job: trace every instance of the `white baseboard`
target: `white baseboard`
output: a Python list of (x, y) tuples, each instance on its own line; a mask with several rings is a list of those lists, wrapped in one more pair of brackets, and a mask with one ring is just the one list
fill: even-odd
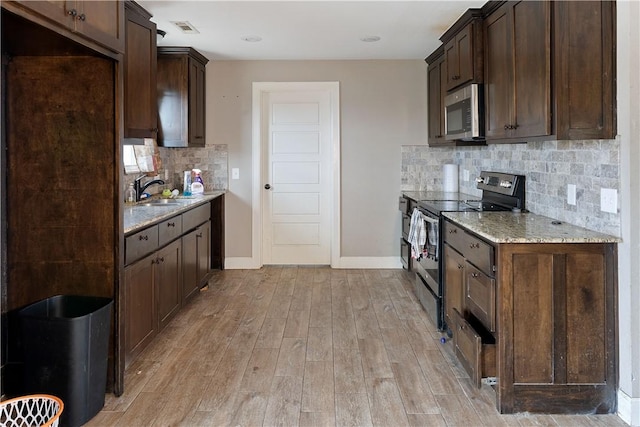
[[(352, 269), (401, 269), (402, 265), (399, 256), (392, 256), (390, 257), (340, 257), (336, 263), (331, 268)], [(254, 258), (248, 257), (226, 257), (225, 262), (224, 269), (259, 269), (261, 266)]]
[(624, 392), (618, 388), (618, 410), (617, 414), (623, 421), (633, 427), (640, 427), (640, 398), (633, 398), (629, 396)]
[(224, 269), (258, 269), (261, 267), (254, 258), (250, 257), (225, 257)]

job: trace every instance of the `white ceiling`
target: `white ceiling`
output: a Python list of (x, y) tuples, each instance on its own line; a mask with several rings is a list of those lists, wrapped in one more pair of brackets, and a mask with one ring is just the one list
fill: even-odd
[[(151, 13), (158, 28), (167, 32), (166, 36), (158, 41), (158, 46), (192, 46), (211, 60), (285, 60), (406, 59), (423, 59), (440, 45), (439, 37), (468, 7), (482, 7), (486, 0), (398, 1), (248, 1), (241, 0), (221, 1), (191, 1), (139, 0), (138, 3)], [(183, 34), (171, 21), (187, 21), (198, 30), (199, 34)], [(380, 36), (380, 41), (368, 44), (359, 39), (368, 36)], [(251, 43), (240, 39), (247, 36), (260, 36), (263, 41)]]

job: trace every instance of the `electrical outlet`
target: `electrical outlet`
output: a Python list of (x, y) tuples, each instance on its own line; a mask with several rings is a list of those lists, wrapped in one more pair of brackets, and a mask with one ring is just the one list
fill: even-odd
[(613, 213), (617, 213), (617, 189), (611, 189), (601, 188), (601, 202), (600, 200), (601, 207), (601, 211), (606, 212)]
[(232, 179), (237, 180), (239, 179), (239, 168), (232, 168)]
[(470, 174), (469, 170), (464, 169), (463, 172), (463, 181), (468, 182), (470, 178)]
[(576, 205), (576, 185), (572, 184), (568, 184), (567, 187), (567, 203), (570, 205)]

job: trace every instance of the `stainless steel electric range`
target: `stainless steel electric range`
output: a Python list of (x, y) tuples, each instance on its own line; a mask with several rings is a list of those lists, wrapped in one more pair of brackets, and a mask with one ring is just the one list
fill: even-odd
[(422, 305), (440, 331), (444, 330), (446, 326), (444, 322), (444, 303), (443, 262), (443, 239), (441, 233), (443, 222), (442, 212), (453, 211), (457, 212), (472, 211), (525, 211), (525, 176), (497, 172), (483, 171), (476, 179), (476, 188), (483, 190), (479, 200), (420, 200), (417, 208), (425, 222), (424, 226), (427, 233), (427, 239), (419, 257), (413, 260), (413, 265), (416, 272), (415, 287), (416, 294)]

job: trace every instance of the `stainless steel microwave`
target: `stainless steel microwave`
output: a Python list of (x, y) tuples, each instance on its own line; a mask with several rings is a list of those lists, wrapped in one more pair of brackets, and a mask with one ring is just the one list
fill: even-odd
[(470, 84), (455, 91), (445, 97), (445, 139), (450, 140), (475, 141), (484, 141), (484, 111), (483, 86), (479, 84)]

